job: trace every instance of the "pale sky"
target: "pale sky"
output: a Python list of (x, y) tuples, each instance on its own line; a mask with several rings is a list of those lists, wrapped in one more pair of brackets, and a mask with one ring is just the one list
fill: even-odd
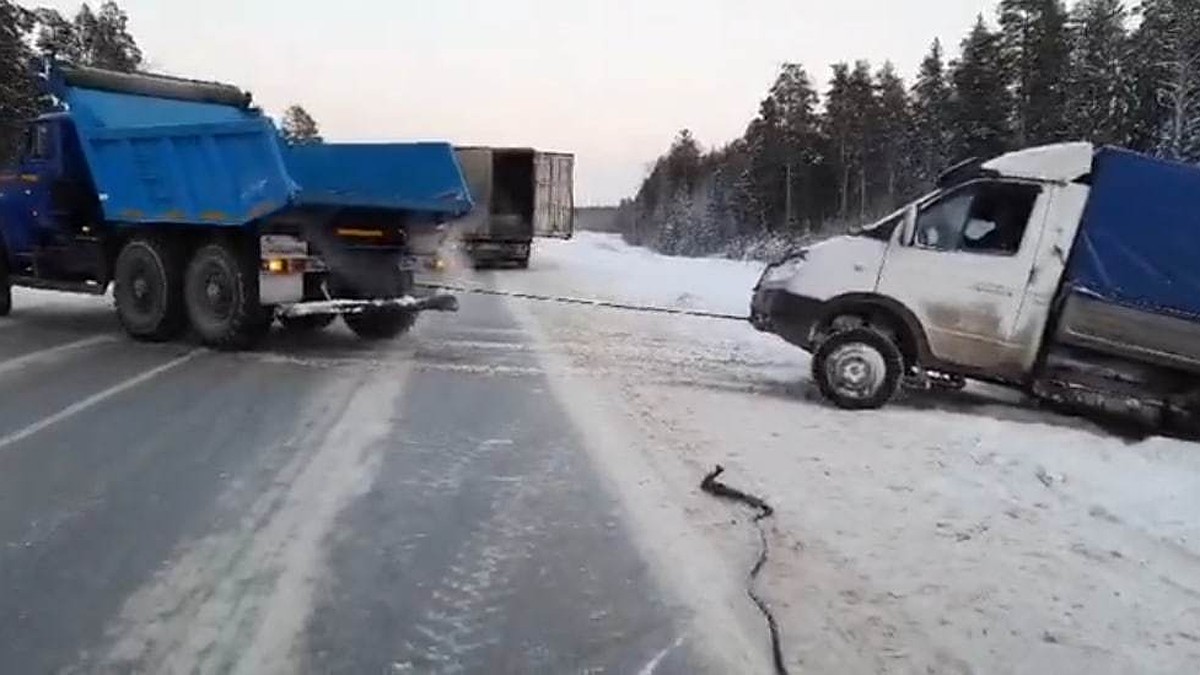
[[(226, 81), (252, 91), (259, 105), (277, 117), (289, 103), (301, 103), (315, 116), (328, 140), (446, 140), (457, 144), (516, 145), (576, 153), (577, 202), (581, 204), (611, 204), (633, 192), (649, 166), (682, 127), (690, 128), (706, 146), (723, 144), (741, 135), (783, 61), (802, 62), (823, 88), (830, 63), (866, 57), (876, 64), (890, 58), (909, 80), (935, 36), (954, 51), (980, 11), (992, 19), (997, 0), (429, 0), (122, 0), (133, 32), (153, 69), (192, 78)], [(79, 0), (23, 1), (28, 6), (52, 6), (70, 15), (79, 7)]]

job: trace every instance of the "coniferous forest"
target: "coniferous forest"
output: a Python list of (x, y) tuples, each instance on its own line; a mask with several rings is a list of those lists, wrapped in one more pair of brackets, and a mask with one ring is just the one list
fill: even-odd
[[(618, 209), (618, 227), (631, 242), (682, 255), (718, 254), (764, 256), (795, 241), (831, 235), (885, 213), (929, 189), (942, 169), (964, 159), (993, 156), (1010, 149), (1071, 140), (1117, 145), (1177, 160), (1200, 162), (1200, 3), (1195, 0), (1078, 0), (1069, 7), (1060, 0), (1001, 0), (994, 17), (980, 16), (957, 46), (933, 42), (917, 73), (908, 80), (889, 63), (841, 62), (822, 78), (799, 63), (784, 63), (741, 139), (708, 150), (685, 128), (655, 163), (636, 194)], [(814, 83), (828, 81), (823, 91)]]

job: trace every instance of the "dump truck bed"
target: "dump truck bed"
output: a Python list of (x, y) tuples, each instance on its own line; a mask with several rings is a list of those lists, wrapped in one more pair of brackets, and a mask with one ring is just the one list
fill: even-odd
[(122, 75), (87, 69), (62, 68), (52, 78), (52, 91), (67, 105), (106, 220), (122, 224), (161, 223), (242, 226), (294, 209), (357, 207), (456, 216), (471, 210), (469, 194), (450, 145), (439, 143), (387, 144), (324, 144), (287, 148), (269, 118), (250, 106), (250, 95), (227, 85), (144, 75)]
[(298, 189), (286, 172), (277, 133), (269, 119), (249, 106), (249, 95), (236, 96), (237, 89), (213, 83), (191, 83), (174, 79), (143, 76), (117, 76), (88, 69), (60, 69), (52, 83), (55, 94), (67, 105), (106, 220), (122, 223), (166, 223), (238, 226), (287, 207)]
[(396, 143), (392, 144), (318, 144), (295, 146), (285, 153), (287, 169), (301, 188), (295, 199), (298, 206), (332, 206), (376, 208), (458, 216), (471, 210), (472, 202), (452, 147), (445, 143)]

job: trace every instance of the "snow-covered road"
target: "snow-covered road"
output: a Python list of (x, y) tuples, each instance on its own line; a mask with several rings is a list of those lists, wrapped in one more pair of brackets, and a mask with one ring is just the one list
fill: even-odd
[[(1176, 440), (1124, 441), (1088, 423), (1035, 410), (1010, 393), (974, 388), (957, 395), (909, 394), (883, 412), (855, 413), (837, 411), (819, 400), (809, 382), (807, 355), (744, 324), (509, 300), (513, 313), (538, 336), (541, 357), (600, 464), (639, 521), (643, 543), (680, 591), (712, 588), (711, 608), (692, 608), (719, 624), (722, 610), (747, 611), (733, 596), (754, 551), (747, 515), (699, 493), (699, 478), (716, 463), (727, 466), (729, 482), (766, 498), (779, 510), (772, 526), (772, 554), (761, 587), (780, 618), (788, 661), (811, 672), (1200, 672), (1200, 446)], [(614, 236), (582, 233), (573, 242), (539, 242), (530, 271), (483, 272), (474, 279), (500, 289), (569, 295), (743, 314), (761, 265), (724, 260), (671, 258), (627, 246)]]

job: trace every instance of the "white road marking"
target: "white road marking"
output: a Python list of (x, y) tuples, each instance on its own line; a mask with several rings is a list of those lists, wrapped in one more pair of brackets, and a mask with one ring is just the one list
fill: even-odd
[(65, 353), (97, 345), (116, 342), (119, 338), (112, 335), (99, 335), (25, 354), (6, 361), (0, 362), (0, 375), (17, 371), (32, 365), (48, 362)]
[(58, 423), (152, 379), (163, 373), (189, 361), (204, 350), (197, 349), (171, 361), (123, 381), (109, 388), (88, 397), (20, 430), (0, 438), (0, 450), (30, 437)]
[(683, 642), (684, 638), (680, 635), (674, 642), (663, 649), (659, 652), (639, 670), (639, 675), (652, 675), (657, 669), (666, 656), (679, 647)]

